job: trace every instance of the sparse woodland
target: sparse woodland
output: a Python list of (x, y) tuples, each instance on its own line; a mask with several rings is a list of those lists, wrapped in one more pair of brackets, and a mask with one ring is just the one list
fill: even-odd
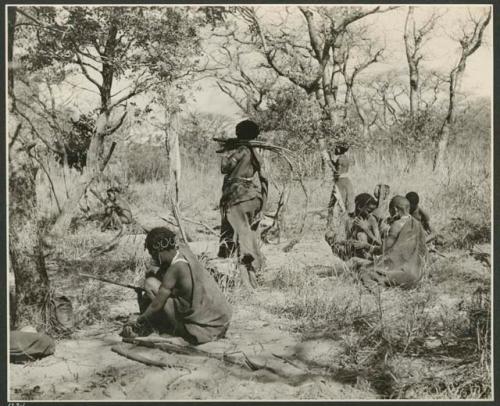
[[(419, 6), (308, 7), (282, 6), (269, 13), (265, 7), (67, 7), (27, 6), (8, 8), (8, 116), (9, 270), (16, 293), (10, 328), (32, 325), (59, 338), (62, 348), (73, 337), (62, 334), (50, 317), (50, 297), (58, 291), (73, 299), (80, 339), (97, 325), (116, 334), (116, 320), (111, 316), (120, 301), (134, 302), (133, 293), (78, 278), (77, 272), (90, 272), (127, 283), (141, 284), (148, 257), (143, 248), (144, 228), (170, 224), (170, 198), (175, 195), (194, 246), (213, 258), (220, 219), (218, 207), (222, 182), (214, 137), (234, 137), (234, 126), (243, 116), (259, 123), (263, 140), (290, 149), (297, 157), (295, 164), (308, 192), (308, 212), (303, 226), (304, 194), (288, 164), (267, 151), (264, 155), (271, 178), (268, 213), (273, 213), (287, 190), (278, 233), (262, 246), (268, 262), (262, 289), (251, 295), (234, 286), (223, 288), (236, 312), (235, 330), (245, 324), (237, 318), (262, 313), (298, 342), (320, 339), (335, 343), (337, 351), (330, 364), (309, 363), (310, 372), (342, 384), (347, 392), (320, 388), (319, 380), (309, 386), (285, 385), (274, 392), (259, 389), (259, 381), (240, 395), (245, 399), (293, 398), (316, 399), (365, 398), (486, 399), (491, 397), (491, 266), (474, 255), (478, 247), (491, 245), (491, 97), (473, 95), (461, 87), (470, 62), (483, 47), (491, 47), (491, 7), (463, 8), (461, 15), (444, 8), (424, 12)], [(390, 185), (392, 195), (417, 191), (444, 243), (428, 265), (422, 286), (409, 292), (397, 289), (368, 292), (357, 282), (345, 277), (320, 278), (309, 269), (330, 266), (333, 256), (324, 241), (326, 209), (333, 181), (327, 153), (340, 141), (348, 142), (354, 163), (349, 173), (357, 193), (372, 193), (377, 183)], [(135, 221), (106, 253), (92, 250), (114, 239), (113, 232), (103, 232), (90, 215), (104, 210), (98, 197), (117, 184), (130, 205)], [(11, 398), (20, 399), (102, 399), (99, 385), (82, 392), (33, 391), (19, 372), (13, 371)], [(202, 399), (229, 399), (238, 396), (221, 383), (226, 380), (216, 374), (191, 392), (141, 393), (128, 392), (130, 399), (146, 396), (196, 397)], [(197, 111), (191, 106), (196, 94), (209, 88), (226, 96), (241, 115)], [(432, 66), (433, 40), (448, 38), (450, 60), (445, 70)], [(396, 40), (377, 17), (397, 14), (399, 55), (387, 43)], [(287, 254), (281, 248), (301, 232), (301, 241)], [(116, 382), (104, 374), (101, 381), (111, 387)], [(236, 386), (244, 379), (230, 375)]]

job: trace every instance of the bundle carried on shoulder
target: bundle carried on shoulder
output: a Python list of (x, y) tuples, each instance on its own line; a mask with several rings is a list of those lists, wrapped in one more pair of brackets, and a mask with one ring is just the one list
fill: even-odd
[(251, 139), (253, 140), (249, 140), (237, 138), (218, 138), (216, 137), (212, 139), (219, 143), (222, 148), (216, 152), (221, 153), (237, 149), (242, 146), (257, 148), (271, 151), (277, 153), (285, 153), (293, 155), (295, 154), (289, 149), (262, 141)]

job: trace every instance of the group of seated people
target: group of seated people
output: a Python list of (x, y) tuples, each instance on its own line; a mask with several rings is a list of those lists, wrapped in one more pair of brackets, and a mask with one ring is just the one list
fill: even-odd
[[(342, 260), (347, 268), (356, 272), (363, 282), (375, 282), (385, 285), (409, 288), (416, 286), (422, 277), (424, 265), (427, 255), (427, 248), (426, 244), (434, 238), (429, 216), (419, 205), (419, 195), (415, 192), (410, 192), (403, 196), (398, 195), (389, 200), (390, 187), (386, 185), (378, 184), (373, 195), (366, 193), (362, 193), (355, 196), (353, 206), (350, 213), (348, 202), (343, 206), (347, 209), (340, 215), (341, 221), (337, 221), (336, 227), (327, 231), (325, 238), (335, 255)], [(344, 200), (348, 196), (340, 193), (339, 200)], [(346, 230), (339, 230), (342, 226)]]

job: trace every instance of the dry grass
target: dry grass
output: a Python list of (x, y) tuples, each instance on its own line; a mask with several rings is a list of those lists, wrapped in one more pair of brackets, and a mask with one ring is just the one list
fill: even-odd
[[(478, 283), (481, 287), (473, 291), (462, 273), (458, 273), (441, 282), (427, 281), (417, 290), (382, 289), (372, 294), (350, 278), (320, 278), (293, 262), (286, 264), (277, 272), (270, 297), (274, 299), (261, 303), (268, 310), (289, 319), (296, 332), (300, 332), (305, 340), (319, 337), (331, 339), (341, 344), (343, 351), (333, 368), (338, 378), (359, 385), (361, 381), (387, 398), (487, 398), (491, 396), (490, 351), (490, 308), (488, 284), (485, 279)], [(463, 285), (463, 295), (443, 296), (443, 288), (451, 279)]]
[[(454, 251), (434, 261), (429, 267), (429, 275), (420, 288), (412, 291), (384, 290), (372, 295), (350, 277), (319, 278), (294, 261), (283, 262), (274, 279), (269, 299), (260, 304), (269, 311), (288, 319), (290, 328), (303, 334), (304, 338), (317, 333), (342, 344), (343, 352), (336, 369), (337, 377), (360, 387), (370, 387), (385, 397), (446, 399), (451, 398), (486, 398), (491, 397), (488, 293), (480, 304), (474, 294), (478, 287), (489, 290), (491, 271), (461, 252)], [(467, 248), (479, 242), (489, 242), (491, 193), (489, 163), (484, 155), (464, 157), (455, 155), (443, 171), (433, 172), (430, 163), (418, 161), (414, 168), (408, 168), (404, 156), (393, 153), (390, 157), (374, 154), (359, 157), (350, 174), (356, 193), (372, 192), (377, 183), (388, 183), (393, 194), (404, 194), (413, 189), (421, 195), (421, 205), (431, 213), (433, 223), (438, 230), (453, 229), (447, 236), (452, 242), (448, 247)], [(112, 235), (99, 233), (94, 225), (87, 225), (70, 235), (56, 253), (61, 265), (74, 266), (85, 272), (86, 265), (92, 272), (131, 283), (138, 283), (143, 276), (147, 259), (142, 247), (142, 236), (119, 245), (117, 249), (99, 259), (88, 258), (89, 250)], [(184, 215), (204, 222), (214, 227), (219, 224), (218, 202), (222, 180), (215, 165), (189, 165), (185, 162), (181, 188), (181, 209)], [(164, 181), (153, 177), (149, 182), (128, 184), (125, 195), (141, 224), (153, 226), (166, 224), (157, 216), (168, 212)], [(105, 298), (113, 299), (97, 285), (89, 284), (81, 292), (78, 308), (83, 326), (106, 316)], [(331, 179), (308, 178), (307, 182), (311, 195), (311, 207), (321, 208), (327, 205), (331, 189)], [(288, 237), (292, 237), (303, 206), (303, 194), (296, 186), (292, 191), (286, 218), (289, 226)], [(39, 183), (38, 196), (42, 215), (53, 216), (57, 209), (46, 180), (42, 175)], [(309, 216), (308, 236), (321, 240), (326, 222), (317, 216)], [(64, 203), (65, 189), (61, 169), (51, 165), (51, 174), (60, 202)], [(238, 288), (225, 291), (232, 305), (255, 300)], [(128, 181), (116, 162), (110, 169), (109, 179)], [(186, 224), (187, 232), (201, 239), (205, 238), (196, 226)], [(271, 186), (270, 210), (274, 210), (279, 192)], [(68, 186), (77, 179), (78, 173), (65, 174)], [(91, 209), (99, 210), (99, 203), (90, 200)], [(453, 217), (463, 219), (453, 224)]]
[[(412, 189), (420, 194), (422, 207), (431, 213), (433, 223), (439, 231), (449, 229), (449, 237), (457, 239), (457, 247), (473, 244), (475, 240), (483, 240), (489, 236), (491, 207), (490, 164), (486, 152), (471, 153), (467, 156), (452, 155), (443, 170), (432, 171), (431, 161), (417, 161), (414, 167), (408, 169), (405, 154), (394, 151), (389, 156), (376, 153), (358, 153), (350, 174), (356, 193), (366, 192), (373, 193), (376, 184), (383, 183), (390, 185), (392, 194), (405, 194)], [(184, 159), (180, 199), (182, 212), (190, 217), (205, 221), (215, 226), (219, 221), (218, 203), (223, 178), (218, 171), (218, 162), (213, 161), (205, 163)], [(131, 205), (135, 216), (144, 222), (162, 224), (157, 215), (167, 212), (169, 204), (166, 194), (166, 179), (160, 179), (152, 172), (149, 181), (142, 183), (129, 183), (130, 174), (125, 163), (113, 160), (106, 172), (105, 181), (94, 188), (103, 194), (107, 185), (114, 182), (125, 186), (125, 196)], [(331, 191), (331, 180), (327, 178), (310, 177), (305, 180), (310, 192), (311, 207), (318, 208), (326, 207)], [(78, 179), (79, 173), (71, 169), (64, 172), (56, 165), (51, 163), (48, 167), (61, 206), (66, 198), (66, 189)], [(57, 207), (45, 175), (40, 172), (40, 180), (37, 193), (41, 215), (52, 216), (57, 213)], [(304, 196), (298, 185), (293, 186), (286, 218), (292, 232), (303, 208)], [(269, 211), (275, 209), (280, 192), (272, 185), (270, 189)], [(318, 216), (313, 216), (308, 228), (315, 232), (321, 229), (324, 221), (318, 221)], [(89, 206), (96, 211), (101, 207), (95, 198), (89, 195)], [(273, 175), (274, 159), (269, 159), (269, 171), (278, 185), (280, 176)]]

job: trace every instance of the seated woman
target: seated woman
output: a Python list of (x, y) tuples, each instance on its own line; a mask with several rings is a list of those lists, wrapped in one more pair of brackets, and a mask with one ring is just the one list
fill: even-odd
[(134, 337), (138, 335), (147, 335), (155, 331), (181, 337), (190, 343), (195, 345), (204, 343), (224, 337), (230, 323), (232, 312), (229, 304), (215, 281), (187, 246), (178, 247), (175, 234), (170, 230), (164, 227), (153, 228), (147, 235), (145, 246), (151, 256), (160, 268), (154, 276), (147, 277), (145, 284), (146, 296), (140, 298), (141, 315), (135, 319), (131, 319), (125, 326), (121, 334), (124, 337)]
[(399, 286), (403, 288), (415, 288), (422, 278), (427, 256), (427, 248), (425, 242), (425, 232), (420, 222), (410, 215), (410, 202), (404, 196), (395, 196), (390, 202), (391, 225), (380, 249), (374, 251), (382, 255), (370, 264), (356, 264), (361, 278), (364, 283), (376, 283), (387, 286)]
[(119, 190), (117, 187), (112, 187), (107, 190), (107, 196), (104, 202), (105, 206), (104, 220), (101, 228), (101, 232), (109, 229), (116, 230), (121, 228), (122, 224), (131, 224), (133, 218), (131, 210), (128, 204), (118, 196)]
[(347, 233), (347, 239), (351, 246), (353, 256), (361, 258), (371, 259), (374, 248), (381, 245), (381, 241), (378, 223), (376, 218), (372, 214), (377, 207), (377, 203), (374, 197), (367, 193), (361, 193), (355, 197), (355, 212), (353, 217), (348, 220)]
[(410, 215), (420, 222), (423, 228), (426, 233), (426, 241), (429, 242), (433, 240), (436, 236), (433, 229), (430, 224), (430, 217), (428, 213), (419, 205), (420, 201), (419, 196), (416, 192), (410, 192), (406, 194), (406, 198), (410, 204)]

